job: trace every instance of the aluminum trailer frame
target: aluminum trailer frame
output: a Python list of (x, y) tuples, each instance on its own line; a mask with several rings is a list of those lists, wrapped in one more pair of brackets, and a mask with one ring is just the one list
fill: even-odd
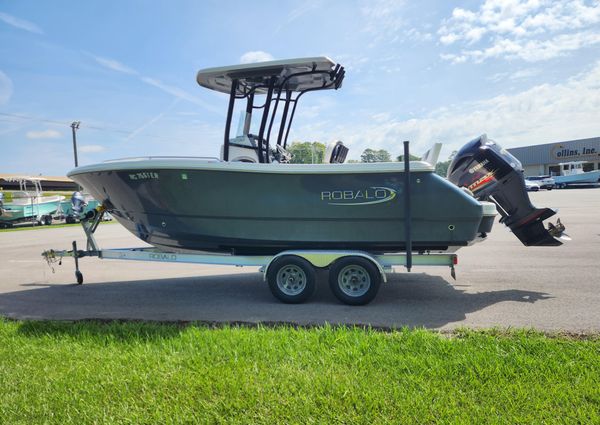
[[(315, 268), (329, 268), (329, 282), (331, 290), (340, 301), (352, 305), (361, 305), (369, 303), (377, 294), (381, 282), (387, 282), (386, 272), (393, 271), (393, 266), (404, 266), (409, 273), (414, 265), (431, 266), (446, 266), (451, 268), (451, 276), (455, 279), (455, 267), (458, 258), (455, 253), (421, 252), (414, 254), (412, 250), (411, 213), (411, 200), (410, 191), (405, 190), (406, 236), (406, 253), (377, 254), (356, 250), (288, 250), (272, 255), (246, 255), (203, 253), (186, 253), (166, 251), (154, 248), (108, 249), (100, 249), (94, 237), (95, 232), (105, 213), (104, 207), (88, 212), (80, 221), (86, 236), (86, 250), (78, 250), (76, 241), (72, 241), (72, 250), (45, 250), (42, 255), (51, 267), (53, 263), (62, 264), (63, 257), (73, 257), (75, 262), (75, 274), (78, 285), (83, 283), (83, 275), (79, 268), (79, 258), (94, 257), (104, 259), (223, 265), (248, 266), (258, 266), (275, 297), (286, 303), (298, 303), (306, 301), (316, 290), (316, 277)], [(405, 183), (407, 189), (410, 187), (409, 142), (404, 141)]]
[[(104, 210), (100, 208), (81, 220), (81, 224), (86, 235), (87, 245), (85, 250), (78, 249), (77, 243), (73, 241), (71, 250), (48, 250), (41, 253), (51, 267), (55, 263), (62, 264), (62, 259), (72, 257), (75, 263), (75, 276), (78, 284), (82, 284), (84, 279), (79, 267), (79, 259), (89, 257), (112, 260), (147, 261), (154, 262), (204, 264), (213, 265), (231, 265), (241, 267), (259, 267), (264, 279), (274, 291), (270, 275), (279, 271), (278, 264), (286, 259), (300, 258), (313, 268), (333, 268), (338, 261), (342, 260), (357, 259), (372, 264), (377, 271), (378, 277), (372, 277), (377, 282), (377, 292), (379, 285), (379, 281), (387, 282), (387, 273), (393, 272), (393, 267), (398, 266), (406, 267), (408, 271), (414, 266), (445, 266), (450, 268), (452, 278), (456, 279), (455, 272), (455, 266), (458, 260), (457, 253), (400, 253), (378, 254), (353, 250), (290, 250), (281, 252), (275, 255), (245, 255), (202, 253), (194, 253), (163, 251), (155, 248), (101, 249), (94, 238), (94, 234), (104, 215)], [(343, 301), (349, 304), (365, 304), (371, 300), (352, 303), (352, 299)], [(305, 300), (298, 301), (283, 299), (284, 302), (301, 302)], [(281, 298), (274, 292), (275, 297)]]

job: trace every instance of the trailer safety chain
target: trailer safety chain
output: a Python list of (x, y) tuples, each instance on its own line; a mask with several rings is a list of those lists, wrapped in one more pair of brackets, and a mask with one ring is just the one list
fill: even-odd
[(55, 269), (54, 265), (58, 263), (59, 267), (62, 263), (63, 254), (57, 255), (56, 251), (52, 249), (43, 252), (42, 255), (45, 259), (48, 265), (51, 269), (53, 274), (54, 272), (55, 274)]

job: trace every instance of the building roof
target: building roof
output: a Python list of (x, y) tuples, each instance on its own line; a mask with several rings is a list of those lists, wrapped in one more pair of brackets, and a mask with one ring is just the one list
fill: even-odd
[(28, 176), (20, 174), (4, 174), (0, 173), (0, 180), (9, 181), (19, 180), (23, 178), (32, 180), (36, 180), (53, 182), (74, 183), (71, 179), (65, 176)]
[(550, 164), (556, 164), (574, 161), (600, 161), (600, 137), (588, 138), (528, 146), (506, 149), (521, 162), (523, 166), (531, 165)]

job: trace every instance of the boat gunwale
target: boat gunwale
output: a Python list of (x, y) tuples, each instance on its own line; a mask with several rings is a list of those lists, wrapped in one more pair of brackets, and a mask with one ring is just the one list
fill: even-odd
[[(72, 170), (66, 175), (70, 177), (83, 174), (98, 172), (137, 170), (174, 170), (187, 171), (196, 170), (236, 172), (245, 172), (269, 174), (356, 174), (392, 173), (405, 172), (404, 164), (399, 162), (371, 163), (325, 164), (295, 164), (253, 163), (200, 160), (196, 158), (153, 158), (146, 157), (138, 159), (114, 160), (107, 162), (82, 166)], [(420, 161), (410, 161), (410, 172), (434, 172), (435, 168), (431, 164)]]

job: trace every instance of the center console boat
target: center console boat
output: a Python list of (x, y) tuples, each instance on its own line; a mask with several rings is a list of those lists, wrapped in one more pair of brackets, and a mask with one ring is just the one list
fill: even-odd
[[(532, 206), (526, 193), (520, 162), (484, 135), (465, 145), (451, 164), (447, 180), (435, 173), (436, 155), (426, 155), (422, 161), (378, 163), (344, 163), (348, 150), (340, 141), (330, 145), (323, 164), (291, 164), (287, 148), (290, 130), (300, 99), (308, 92), (341, 89), (345, 69), (324, 56), (205, 69), (197, 73), (197, 82), (203, 87), (229, 95), (226, 124), (219, 158), (142, 157), (115, 160), (75, 168), (68, 175), (101, 203), (104, 209), (133, 234), (163, 252), (181, 253), (200, 252), (252, 256), (262, 255), (277, 256), (290, 251), (314, 251), (359, 252), (380, 255), (392, 253), (451, 253), (460, 248), (485, 239), (491, 230), (498, 210), (502, 220), (525, 245), (549, 246), (560, 245), (561, 226), (544, 227), (543, 221), (555, 213), (552, 209), (538, 209)], [(237, 133), (233, 135), (233, 117), (236, 110), (242, 114)], [(273, 285), (286, 285), (283, 277)], [(284, 301), (297, 302), (290, 294)], [(353, 282), (363, 279), (353, 275)]]

